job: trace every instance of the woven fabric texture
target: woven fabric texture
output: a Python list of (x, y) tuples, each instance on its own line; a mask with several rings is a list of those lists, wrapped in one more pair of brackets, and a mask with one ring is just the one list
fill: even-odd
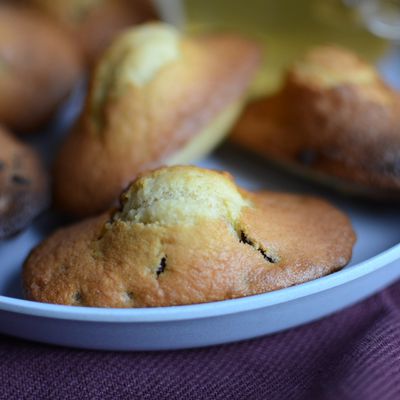
[(342, 312), (314, 323), (282, 333), (240, 343), (194, 350), (168, 352), (126, 353), (85, 351), (48, 346), (0, 336), (0, 400), (83, 399), (236, 399), (294, 399), (299, 400), (320, 399), (385, 400), (400, 399), (400, 282), (379, 294)]

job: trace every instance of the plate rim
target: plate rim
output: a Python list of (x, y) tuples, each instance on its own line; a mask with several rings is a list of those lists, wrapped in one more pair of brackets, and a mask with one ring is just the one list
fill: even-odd
[(0, 311), (61, 320), (80, 321), (104, 323), (128, 323), (145, 322), (149, 323), (178, 321), (185, 320), (193, 320), (203, 318), (215, 317), (249, 311), (280, 304), (328, 290), (362, 277), (375, 271), (400, 259), (400, 242), (386, 250), (368, 259), (329, 275), (307, 282), (290, 287), (268, 292), (239, 298), (196, 304), (175, 306), (140, 308), (107, 308), (60, 305), (39, 302), (0, 295)]

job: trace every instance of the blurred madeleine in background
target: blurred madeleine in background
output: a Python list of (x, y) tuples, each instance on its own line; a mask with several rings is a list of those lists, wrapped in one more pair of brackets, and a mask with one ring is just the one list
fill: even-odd
[(55, 20), (72, 34), (78, 44), (81, 46), (89, 64), (93, 64), (98, 57), (110, 43), (117, 33), (126, 28), (149, 20), (153, 20), (157, 19), (157, 14), (150, 0), (36, 0), (26, 0), (39, 10), (45, 13)]
[(62, 103), (69, 95), (77, 82), (81, 78), (83, 71), (82, 56), (70, 37), (47, 17), (33, 10), (16, 6), (10, 3), (0, 3), (0, 123), (15, 131), (26, 132), (36, 130), (50, 119)]

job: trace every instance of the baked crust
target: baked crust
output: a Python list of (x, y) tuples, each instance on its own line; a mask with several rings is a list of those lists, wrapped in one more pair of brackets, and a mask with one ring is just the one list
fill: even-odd
[(157, 19), (157, 15), (150, 0), (69, 0), (28, 0), (40, 10), (46, 13), (55, 20), (74, 37), (76, 43), (81, 47), (90, 65), (93, 65), (117, 34), (128, 27), (142, 23), (149, 20)]
[[(259, 47), (252, 42), (230, 35), (216, 35), (193, 39), (182, 37), (174, 30), (164, 24), (149, 24), (128, 32), (117, 40), (104, 55), (94, 75), (85, 109), (79, 122), (62, 147), (55, 166), (55, 197), (57, 205), (68, 213), (79, 215), (94, 214), (105, 210), (116, 201), (120, 192), (142, 171), (165, 164), (206, 128), (229, 106), (243, 97), (246, 89), (258, 66), (260, 56)], [(165, 56), (165, 65), (159, 65), (160, 56), (154, 63), (150, 53), (154, 43), (137, 47), (137, 42), (142, 43), (143, 32), (157, 33), (157, 45), (165, 39), (165, 47), (158, 51)], [(145, 68), (141, 68), (141, 56), (146, 60)]]
[(317, 178), (321, 181), (351, 192), (376, 197), (400, 197), (400, 95), (382, 81), (375, 69), (366, 64), (355, 55), (346, 50), (331, 46), (313, 49), (301, 62), (294, 65), (288, 72), (282, 89), (276, 95), (256, 101), (248, 106), (233, 131), (232, 140), (242, 146), (289, 167), (294, 171)]
[(48, 19), (36, 12), (24, 8), (1, 4), (0, 9), (0, 117), (1, 123), (16, 131), (25, 132), (37, 129), (51, 117), (60, 105), (67, 97), (81, 76), (82, 72), (82, 63), (81, 56), (66, 33), (56, 26)]
[(34, 250), (25, 263), (23, 277), (27, 299), (44, 302), (73, 305), (109, 307), (144, 307), (178, 305), (224, 300), (266, 292), (302, 283), (341, 269), (350, 260), (355, 237), (349, 220), (344, 214), (326, 202), (312, 197), (268, 192), (249, 193), (236, 187), (230, 175), (193, 167), (177, 167), (161, 169), (144, 174), (136, 180), (122, 197), (122, 206), (119, 211), (102, 215), (57, 231)]
[(16, 139), (7, 131), (0, 126), (0, 239), (3, 239), (16, 233), (28, 225), (34, 217), (46, 208), (49, 202), (49, 190), (47, 176), (37, 154), (30, 148)]

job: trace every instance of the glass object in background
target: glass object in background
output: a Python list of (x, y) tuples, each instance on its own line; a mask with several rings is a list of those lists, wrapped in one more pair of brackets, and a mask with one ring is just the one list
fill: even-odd
[(387, 41), (374, 35), (368, 31), (364, 22), (358, 10), (362, 0), (347, 0), (348, 3), (358, 2), (357, 7), (351, 7), (342, 0), (249, 0), (245, 1), (237, 0), (158, 0), (159, 4), (169, 13), (168, 19), (183, 27), (187, 31), (191, 33), (199, 33), (218, 30), (237, 31), (256, 39), (261, 43), (265, 51), (265, 56), (263, 68), (254, 86), (254, 95), (274, 91), (279, 85), (283, 72), (287, 66), (304, 53), (309, 47), (320, 44), (338, 44), (354, 50), (368, 60), (375, 62), (384, 52), (387, 45)]
[(400, 41), (400, 0), (344, 0), (346, 4), (356, 7), (369, 30), (378, 36), (396, 41)]

